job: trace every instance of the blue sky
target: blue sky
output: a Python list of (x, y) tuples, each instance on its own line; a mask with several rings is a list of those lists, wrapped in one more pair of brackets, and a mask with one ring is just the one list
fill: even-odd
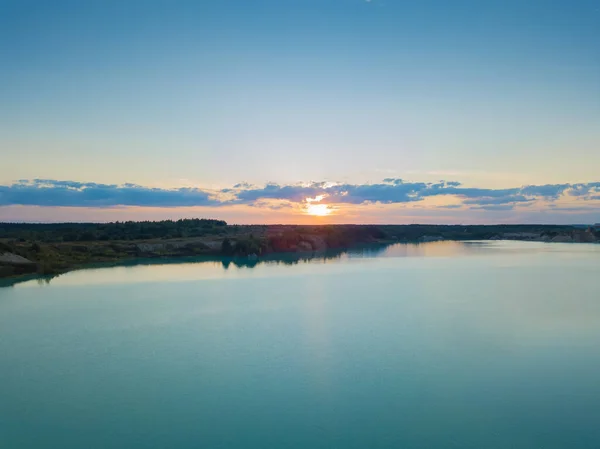
[[(13, 190), (20, 180), (29, 180), (47, 196), (57, 183), (35, 184), (34, 179), (113, 185), (134, 184), (156, 192), (190, 188), (215, 193), (247, 181), (258, 191), (270, 183), (292, 187), (321, 181), (354, 186), (378, 186), (386, 178), (401, 178), (407, 183), (459, 182), (464, 189), (520, 189), (524, 186), (583, 185), (600, 181), (600, 3), (586, 0), (563, 1), (319, 0), (241, 1), (12, 1), (0, 0), (0, 151), (0, 185)], [(574, 195), (569, 187), (556, 199), (536, 195), (534, 204), (515, 200), (484, 216), (467, 202), (479, 199), (440, 194), (440, 203), (416, 202), (429, 221), (582, 221), (600, 221), (596, 195)], [(304, 198), (276, 210), (268, 195), (251, 204), (231, 205), (231, 198), (201, 204), (197, 210), (180, 209), (181, 214), (229, 215), (238, 222), (261, 220), (301, 221), (309, 205)], [(93, 202), (74, 205), (22, 204), (0, 189), (0, 219), (102, 219), (108, 215)], [(386, 197), (374, 197), (366, 204), (345, 202), (330, 194), (317, 202), (329, 205), (327, 218), (402, 222), (411, 215), (386, 202)], [(162, 196), (144, 205), (105, 204), (133, 217), (172, 214), (172, 207), (187, 207), (175, 201), (168, 212), (142, 211), (140, 207), (168, 208)], [(255, 212), (267, 202), (269, 215)], [(456, 206), (451, 217), (441, 209)]]

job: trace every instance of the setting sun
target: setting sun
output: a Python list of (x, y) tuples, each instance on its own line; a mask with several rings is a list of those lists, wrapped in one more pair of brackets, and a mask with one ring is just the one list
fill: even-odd
[(332, 210), (333, 209), (330, 209), (328, 205), (322, 204), (309, 204), (306, 208), (307, 214), (315, 216), (326, 216), (331, 214)]

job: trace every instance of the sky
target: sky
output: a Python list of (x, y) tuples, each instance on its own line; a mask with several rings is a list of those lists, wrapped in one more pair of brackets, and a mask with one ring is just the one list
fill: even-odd
[(596, 0), (369, 0), (70, 1), (0, 0), (0, 221), (101, 221), (195, 217), (211, 217), (242, 223), (600, 223), (600, 3)]

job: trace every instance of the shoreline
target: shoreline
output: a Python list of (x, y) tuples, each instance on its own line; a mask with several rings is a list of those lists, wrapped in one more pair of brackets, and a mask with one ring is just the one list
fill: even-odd
[(35, 280), (48, 283), (55, 278), (71, 272), (92, 269), (105, 269), (119, 267), (132, 267), (144, 265), (173, 265), (189, 263), (221, 263), (226, 269), (231, 264), (239, 268), (241, 267), (252, 268), (257, 265), (265, 263), (281, 263), (292, 265), (313, 260), (326, 259), (334, 259), (359, 250), (377, 249), (384, 250), (391, 246), (398, 245), (419, 245), (446, 242), (517, 242), (560, 244), (590, 244), (595, 245), (600, 242), (553, 242), (541, 240), (493, 239), (485, 240), (448, 240), (426, 241), (404, 241), (380, 242), (356, 245), (352, 247), (319, 251), (283, 252), (271, 253), (259, 257), (245, 256), (226, 256), (215, 254), (209, 254), (194, 256), (168, 256), (138, 257), (102, 262), (94, 262), (70, 267), (62, 271), (44, 274), (35, 272), (4, 277), (0, 277), (0, 288), (10, 287), (20, 283)]
[[(123, 227), (137, 227), (140, 237), (152, 236), (153, 224), (161, 234), (164, 226), (175, 227), (179, 222), (160, 222), (116, 224), (44, 225), (11, 225), (16, 231), (0, 234), (0, 279), (13, 279), (25, 276), (46, 276), (57, 275), (98, 264), (107, 265), (123, 264), (143, 260), (182, 259), (204, 257), (220, 260), (226, 258), (255, 261), (271, 257), (275, 258), (291, 254), (298, 256), (305, 255), (324, 254), (329, 251), (346, 252), (362, 246), (383, 247), (398, 243), (423, 243), (441, 241), (463, 241), (474, 240), (487, 241), (506, 240), (557, 243), (600, 243), (600, 230), (570, 226), (532, 225), (395, 225), (249, 226), (228, 225), (222, 222), (215, 226), (191, 229), (199, 235), (171, 238), (131, 238), (137, 234), (128, 235), (126, 239), (113, 239), (92, 231), (94, 226), (112, 232)], [(69, 241), (78, 225), (81, 229), (76, 241)], [(202, 221), (188, 220), (195, 225)], [(183, 227), (183, 234), (192, 232)], [(0, 224), (5, 231), (7, 224)]]

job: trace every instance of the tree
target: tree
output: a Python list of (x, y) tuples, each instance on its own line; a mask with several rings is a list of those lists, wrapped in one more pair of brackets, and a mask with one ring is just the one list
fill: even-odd
[(222, 243), (221, 248), (221, 250), (222, 254), (226, 255), (230, 255), (232, 254), (234, 249), (233, 246), (228, 238), (225, 238)]

